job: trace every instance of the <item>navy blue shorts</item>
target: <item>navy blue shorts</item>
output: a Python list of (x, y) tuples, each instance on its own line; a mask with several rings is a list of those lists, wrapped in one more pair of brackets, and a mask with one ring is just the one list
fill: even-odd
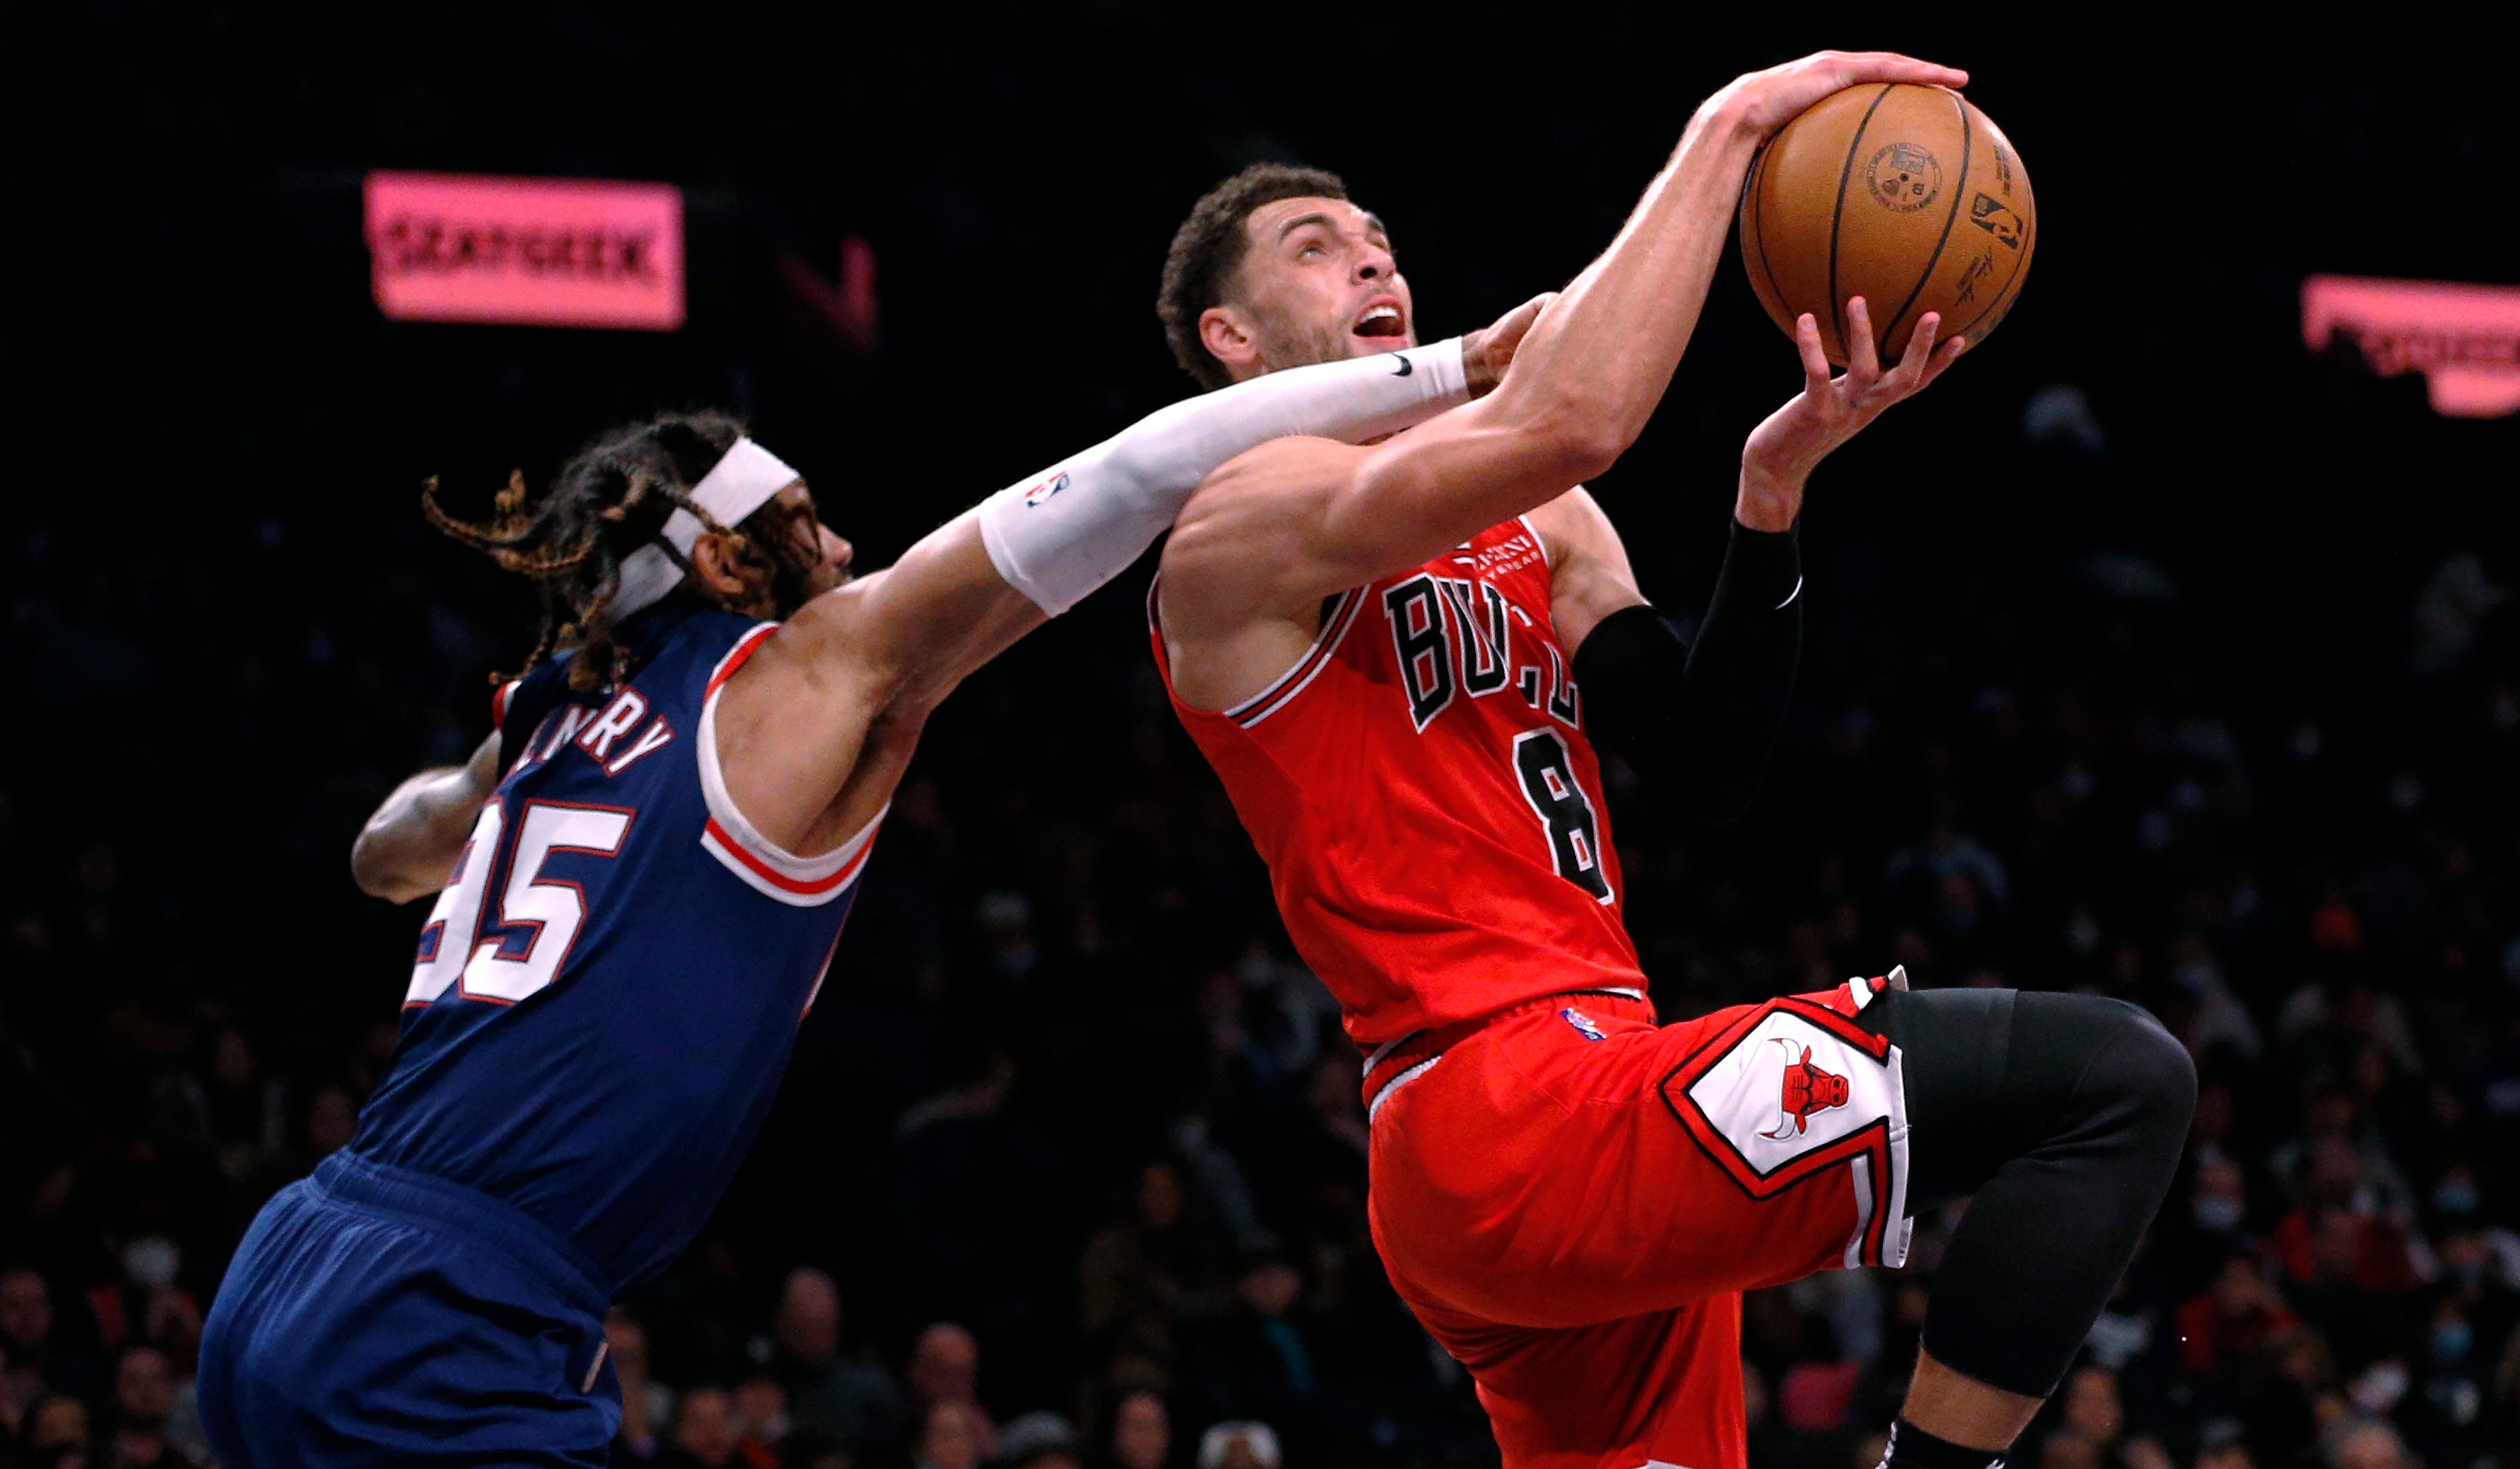
[(402, 1464), (603, 1465), (620, 1421), (619, 1389), (604, 1348), (603, 1319), (610, 1293), (592, 1265), (564, 1238), (510, 1206), (464, 1186), (342, 1154), (278, 1193), (260, 1212), (232, 1262), (205, 1324), (199, 1372), (199, 1402), (212, 1451), (223, 1469)]

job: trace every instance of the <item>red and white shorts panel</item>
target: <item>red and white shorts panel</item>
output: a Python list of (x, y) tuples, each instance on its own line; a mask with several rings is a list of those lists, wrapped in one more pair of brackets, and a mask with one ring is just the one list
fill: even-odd
[(1658, 1028), (1648, 1003), (1608, 996), (1561, 996), (1509, 1010), (1432, 1056), (1396, 1054), (1408, 1081), (1378, 1096), (1372, 1137), (1373, 1232), (1396, 1285), (1430, 1330), (1476, 1377), (1509, 1469), (1639, 1469), (1647, 1464), (1741, 1469), (1738, 1293), (1832, 1268), (1900, 1264), (1906, 1256), (1907, 1120), (1898, 1049), (1854, 1020), (1878, 984), (1858, 982), (1818, 996), (1787, 997)]

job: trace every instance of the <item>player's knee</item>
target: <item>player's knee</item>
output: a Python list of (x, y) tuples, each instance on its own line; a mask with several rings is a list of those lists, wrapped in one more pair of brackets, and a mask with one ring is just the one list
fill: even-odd
[(2054, 1098), (2042, 1108), (2051, 1119), (2043, 1131), (2051, 1138), (2066, 1135), (2110, 1139), (2111, 1146), (2176, 1158), (2185, 1138), (2197, 1090), (2193, 1065), (2183, 1046), (2147, 1010), (2104, 996), (2024, 991), (2017, 996), (2011, 1036), (2012, 1073), (2025, 1094)]
[(2196, 1099), (2197, 1082), (2193, 1061), (2185, 1047), (2150, 1013), (2126, 1002), (2088, 997), (2102, 1012), (2094, 1018), (2097, 1044), (2081, 1085), (2111, 1112), (2124, 1118), (2133, 1141), (2145, 1153), (2164, 1156), (2174, 1164), (2184, 1143)]

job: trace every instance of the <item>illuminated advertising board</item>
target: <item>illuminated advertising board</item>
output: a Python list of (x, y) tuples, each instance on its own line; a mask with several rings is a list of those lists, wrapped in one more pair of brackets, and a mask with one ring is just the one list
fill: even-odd
[(670, 185), (375, 171), (365, 179), (365, 217), (375, 298), (383, 315), (396, 320), (516, 324), (672, 331), (685, 320), (682, 199)]
[(2302, 300), (2304, 340), (2313, 351), (2324, 350), (2338, 334), (2350, 339), (2372, 369), (2383, 377), (2418, 371), (2426, 377), (2431, 407), (2444, 416), (2489, 418), (2520, 411), (2520, 288), (2337, 276), (2312, 276), (2304, 282)]

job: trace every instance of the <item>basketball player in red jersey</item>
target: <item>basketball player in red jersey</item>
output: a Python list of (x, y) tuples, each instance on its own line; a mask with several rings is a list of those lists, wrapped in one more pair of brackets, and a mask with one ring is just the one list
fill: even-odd
[[(1805, 388), (1748, 440), (1726, 564), (1694, 649), (1642, 599), (1613, 527), (1578, 483), (1603, 472), (1643, 427), (1688, 341), (1754, 149), (1803, 108), (1850, 84), (1963, 82), (1961, 73), (1897, 56), (1825, 54), (1740, 78), (1704, 103), (1612, 245), (1543, 311), (1496, 393), (1370, 448), (1283, 438), (1226, 463), (1184, 507), (1152, 601), (1155, 650), (1181, 717), (1223, 779), (1265, 860), (1290, 935), (1340, 1001), (1367, 1062), (1373, 1232), (1395, 1285), (1435, 1337), (1472, 1371), (1509, 1469), (1741, 1469), (1740, 1292), (1829, 1268), (1902, 1263), (1911, 1207), (1975, 1196), (1945, 1257), (1890, 1464), (1988, 1469), (2061, 1377), (2169, 1184), (2193, 1100), (2193, 1072), (2182, 1047), (2139, 1009), (2090, 997), (1989, 991), (1909, 993), (1901, 973), (1658, 1028), (1619, 908), (1623, 893), (1594, 745), (1616, 749), (1656, 787), (1719, 816), (1738, 815), (1767, 761), (1798, 655), (1802, 584), (1793, 532), (1812, 467), (1889, 406), (1921, 389), (1964, 349), (1926, 316), (1890, 369), (1863, 350), (1832, 379), (1810, 317), (1799, 323)], [(1183, 364), (1210, 386), (1409, 341), (1414, 305), (1381, 227), (1327, 173), (1263, 166), (1213, 191), (1177, 235), (1159, 305)], [(1856, 341), (1870, 339), (1862, 300), (1849, 302)]]

